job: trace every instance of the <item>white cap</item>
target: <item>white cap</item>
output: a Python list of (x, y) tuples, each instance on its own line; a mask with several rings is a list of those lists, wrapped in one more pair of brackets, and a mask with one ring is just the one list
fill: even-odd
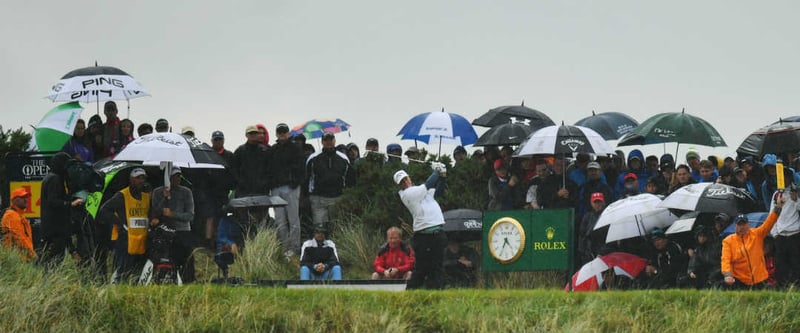
[(393, 178), (396, 184), (400, 184), (403, 180), (404, 178), (408, 177), (408, 174), (403, 170), (399, 170), (394, 174)]
[(131, 178), (141, 176), (143, 175), (146, 176), (146, 173), (144, 169), (140, 168), (136, 168), (131, 171), (130, 176)]

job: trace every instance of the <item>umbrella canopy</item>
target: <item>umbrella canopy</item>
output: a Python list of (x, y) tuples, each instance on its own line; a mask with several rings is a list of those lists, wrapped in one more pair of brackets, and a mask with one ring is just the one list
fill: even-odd
[(482, 219), (483, 215), (482, 211), (471, 209), (455, 209), (444, 212), (443, 214), (445, 221), (443, 229), (446, 233), (457, 236), (461, 241), (480, 240), (482, 237)]
[(493, 127), (483, 134), (480, 137), (474, 145), (477, 146), (493, 146), (518, 145), (526, 140), (529, 135), (533, 132), (533, 128), (523, 123), (508, 123)]
[(145, 165), (161, 165), (162, 162), (170, 162), (175, 166), (190, 168), (224, 168), (224, 161), (211, 147), (195, 138), (190, 136), (166, 132), (164, 133), (154, 133), (142, 136), (129, 143), (115, 158), (116, 161), (140, 161)]
[(478, 138), (477, 134), (471, 124), (463, 117), (457, 114), (445, 112), (443, 108), (441, 112), (432, 112), (420, 114), (409, 120), (396, 135), (402, 135), (401, 139), (411, 139), (424, 142), (428, 144), (437, 142), (460, 145), (463, 146), (472, 144), (476, 142)]
[(556, 124), (543, 112), (524, 106), (524, 102), (520, 105), (502, 106), (491, 109), (486, 113), (473, 121), (473, 125), (485, 127), (492, 127), (513, 122), (524, 122), (535, 130), (541, 128), (554, 125)]
[(678, 217), (670, 212), (668, 208), (660, 208), (661, 199), (657, 196), (649, 193), (645, 193), (615, 201), (603, 211), (596, 224), (594, 230), (597, 230), (605, 226), (609, 226), (606, 242), (610, 242), (623, 239), (644, 236), (655, 228), (668, 228)]
[(598, 290), (603, 281), (603, 272), (613, 268), (616, 275), (622, 275), (634, 279), (639, 275), (646, 265), (646, 260), (635, 255), (622, 252), (613, 252), (606, 255), (600, 256), (581, 267), (581, 269), (573, 275), (572, 280), (573, 291), (591, 291)]
[(741, 155), (748, 155), (760, 158), (766, 154), (771, 154), (794, 153), (800, 150), (800, 123), (782, 121), (760, 128), (752, 133), (741, 143), (736, 152)]
[(597, 114), (592, 110), (592, 116), (587, 117), (577, 121), (575, 125), (589, 128), (595, 131), (599, 134), (606, 140), (616, 140), (635, 129), (639, 124), (635, 119), (623, 113), (615, 112), (608, 112)]
[(338, 133), (347, 131), (350, 127), (350, 124), (338, 118), (334, 119), (313, 119), (298, 125), (291, 130), (291, 135), (296, 135), (303, 134), (308, 139), (312, 139), (321, 138), (326, 133)]
[(655, 144), (673, 142), (680, 144), (683, 143), (694, 144), (715, 147), (726, 146), (726, 144), (717, 130), (706, 121), (698, 117), (687, 114), (683, 111), (678, 113), (662, 113), (651, 117), (641, 123), (631, 132), (622, 137), (617, 146), (642, 145)]
[(800, 116), (790, 116), (788, 117), (782, 117), (778, 119), (780, 120), (772, 124), (774, 124), (782, 122), (800, 122)]
[(36, 127), (34, 136), (36, 144), (40, 151), (58, 151), (62, 149), (65, 143), (69, 141), (73, 134), (77, 122), (83, 109), (78, 102), (72, 102), (57, 106), (45, 114)]
[(69, 102), (73, 101), (86, 103), (113, 100), (127, 100), (140, 97), (149, 96), (142, 86), (127, 73), (117, 68), (108, 66), (93, 66), (74, 70), (64, 75), (59, 82), (52, 86), (48, 94), (47, 98), (54, 102)]
[[(760, 226), (765, 220), (769, 214), (769, 212), (754, 212), (746, 214), (748, 221), (751, 228), (755, 228)], [(720, 239), (723, 239), (729, 235), (735, 233), (735, 225), (736, 224), (732, 223), (726, 227), (720, 234)]]
[(692, 217), (690, 218), (682, 218), (674, 222), (665, 232), (665, 234), (674, 234), (691, 231), (693, 227), (697, 217)]
[(549, 126), (538, 130), (531, 134), (521, 145), (516, 153), (517, 156), (541, 155), (562, 155), (578, 153), (583, 153), (599, 155), (613, 154), (614, 150), (599, 134), (588, 128), (577, 126), (565, 125), (563, 124), (559, 126)]
[(686, 185), (680, 188), (665, 198), (657, 207), (705, 213), (725, 213), (730, 216), (734, 216), (742, 212), (748, 212), (755, 206), (756, 202), (745, 190), (727, 185), (715, 183), (698, 183)]

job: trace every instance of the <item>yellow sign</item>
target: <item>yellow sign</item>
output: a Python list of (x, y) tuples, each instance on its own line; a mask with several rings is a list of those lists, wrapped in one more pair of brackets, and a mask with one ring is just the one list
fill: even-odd
[(31, 194), (26, 210), (24, 212), (24, 216), (27, 218), (39, 218), (41, 215), (41, 191), (42, 181), (21, 181), (19, 182), (11, 181), (9, 185), (10, 185), (10, 192), (18, 188), (23, 188)]

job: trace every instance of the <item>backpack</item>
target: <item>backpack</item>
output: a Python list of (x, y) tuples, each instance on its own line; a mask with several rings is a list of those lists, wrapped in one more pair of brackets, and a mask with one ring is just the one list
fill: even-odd
[(81, 191), (94, 192), (101, 191), (104, 186), (104, 178), (89, 165), (76, 160), (69, 160), (67, 167), (67, 185), (71, 193), (75, 193)]

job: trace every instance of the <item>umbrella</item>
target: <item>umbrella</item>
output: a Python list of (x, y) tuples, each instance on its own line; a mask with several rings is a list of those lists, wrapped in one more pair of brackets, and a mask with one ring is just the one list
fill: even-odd
[(517, 156), (540, 155), (549, 155), (583, 153), (600, 155), (613, 154), (614, 150), (599, 134), (588, 128), (578, 126), (564, 125), (563, 122), (561, 126), (549, 126), (538, 130), (533, 133), (521, 144), (516, 153)]
[(326, 133), (338, 133), (348, 131), (350, 124), (338, 118), (334, 119), (313, 119), (296, 126), (291, 131), (291, 135), (296, 135), (303, 134), (308, 139), (312, 139), (321, 138)]
[(750, 134), (739, 146), (736, 151), (739, 155), (747, 155), (759, 157), (759, 158), (765, 154), (770, 154), (793, 153), (800, 151), (800, 123), (782, 121), (761, 128)]
[(674, 222), (665, 232), (665, 234), (675, 234), (684, 232), (691, 231), (693, 227), (697, 217), (692, 217), (690, 218), (682, 218)]
[(615, 201), (604, 210), (600, 216), (593, 230), (597, 230), (605, 226), (609, 226), (606, 243), (618, 240), (636, 237), (645, 235), (656, 228), (665, 228), (671, 225), (678, 217), (670, 212), (667, 208), (660, 208), (661, 199), (657, 196), (649, 193), (645, 193)]
[(195, 138), (190, 136), (166, 132), (164, 133), (154, 133), (142, 136), (129, 143), (114, 159), (118, 161), (140, 161), (145, 165), (161, 165), (161, 162), (172, 162), (174, 166), (190, 168), (224, 168), (224, 161), (211, 147)]
[(655, 144), (673, 142), (680, 144), (683, 143), (694, 144), (715, 147), (726, 146), (726, 144), (716, 129), (704, 120), (698, 117), (687, 114), (683, 111), (679, 113), (662, 113), (651, 117), (641, 123), (631, 132), (622, 137), (618, 142), (618, 146), (641, 145)]
[(549, 126), (556, 125), (547, 115), (540, 111), (526, 107), (523, 100), (522, 105), (502, 106), (491, 109), (486, 113), (473, 121), (473, 125), (485, 127), (492, 127), (512, 122), (512, 120), (520, 121), (524, 122), (532, 128), (537, 129)]
[(745, 190), (724, 184), (712, 183), (697, 183), (687, 185), (680, 188), (665, 198), (658, 206), (662, 208), (679, 209), (677, 210), (711, 213), (725, 213), (733, 217), (743, 211), (748, 211), (755, 205), (755, 201)]
[(606, 255), (600, 256), (581, 267), (581, 269), (573, 275), (572, 280), (573, 291), (589, 291), (598, 290), (603, 281), (603, 272), (613, 268), (616, 275), (621, 275), (626, 276), (632, 279), (636, 278), (646, 265), (646, 260), (635, 255), (622, 252), (613, 252)]
[(445, 221), (443, 229), (447, 234), (455, 235), (463, 241), (478, 240), (482, 239), (482, 219), (483, 215), (482, 211), (471, 209), (455, 209), (444, 212), (443, 214)]
[(99, 111), (99, 102), (113, 100), (128, 100), (149, 95), (137, 81), (127, 73), (115, 67), (95, 65), (71, 71), (63, 76), (60, 81), (51, 87), (47, 97), (54, 102), (82, 102), (86, 103), (97, 102)]
[(35, 141), (40, 151), (58, 151), (62, 149), (65, 143), (69, 141), (73, 134), (77, 122), (83, 109), (78, 102), (73, 102), (62, 104), (54, 108), (47, 112), (37, 125), (35, 131)]
[(639, 124), (635, 119), (623, 113), (615, 112), (608, 112), (597, 114), (592, 110), (592, 116), (587, 117), (577, 121), (575, 125), (589, 128), (595, 131), (599, 134), (606, 140), (616, 140), (635, 129)]
[[(753, 212), (745, 215), (747, 216), (749, 225), (753, 228), (759, 227), (765, 220), (768, 216), (770, 212)], [(735, 233), (735, 225), (736, 224), (732, 223), (726, 227), (720, 234), (720, 239), (723, 239), (729, 235)]]
[(800, 122), (800, 116), (789, 116), (791, 117), (779, 118), (779, 121), (778, 121), (772, 124), (775, 124), (781, 122)]
[(477, 146), (493, 146), (514, 145), (518, 145), (527, 139), (528, 135), (533, 132), (533, 128), (523, 123), (508, 123), (493, 127), (483, 134), (480, 137), (474, 145)]
[(420, 114), (414, 117), (407, 122), (396, 135), (402, 135), (401, 139), (411, 139), (427, 143), (436, 142), (440, 144), (440, 153), (442, 143), (454, 144), (463, 146), (472, 144), (476, 142), (478, 138), (477, 134), (471, 124), (463, 117), (457, 114), (445, 112), (443, 108), (441, 112), (432, 112)]

